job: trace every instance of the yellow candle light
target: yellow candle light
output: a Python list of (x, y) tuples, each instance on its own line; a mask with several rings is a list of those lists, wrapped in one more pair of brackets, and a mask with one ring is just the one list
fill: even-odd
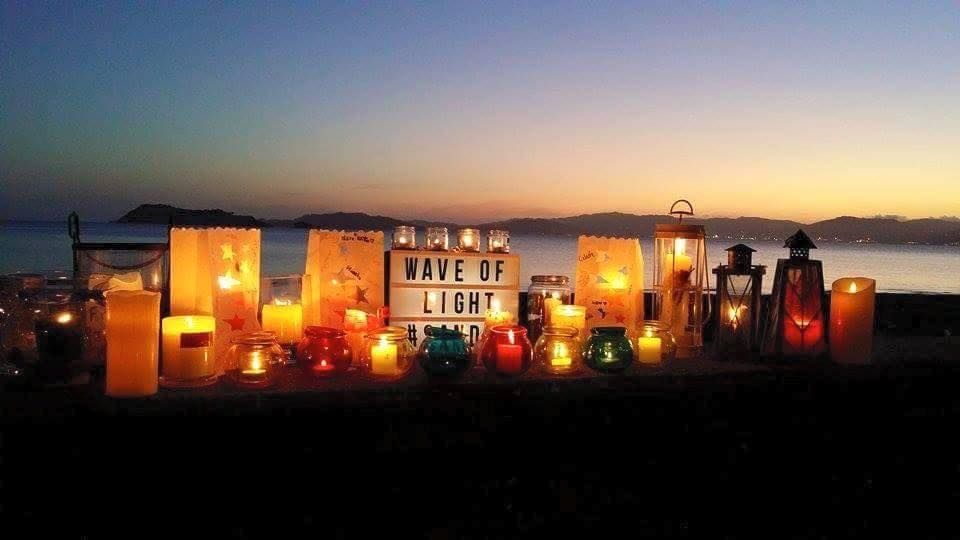
[(832, 358), (838, 363), (859, 364), (869, 363), (872, 351), (875, 303), (875, 279), (856, 277), (838, 279), (833, 283), (830, 301), (830, 326), (829, 345)]
[(398, 347), (396, 343), (392, 343), (385, 337), (381, 337), (378, 343), (372, 346), (371, 351), (371, 372), (375, 375), (397, 375), (399, 372), (398, 361)]
[(638, 339), (638, 359), (640, 363), (647, 364), (658, 364), (661, 362), (662, 340), (659, 336), (657, 336), (652, 328), (645, 328), (642, 335)]
[(241, 367), (241, 373), (245, 376), (257, 376), (265, 374), (266, 370), (262, 359), (261, 351), (257, 350), (251, 352), (246, 360), (245, 365)]
[(552, 295), (544, 298), (543, 311), (543, 325), (545, 326), (553, 324), (552, 319), (552, 312), (558, 307), (562, 305), (562, 301), (559, 297), (559, 293), (553, 293)]
[(558, 341), (554, 343), (551, 359), (551, 365), (559, 368), (564, 367), (568, 367), (572, 365), (572, 357), (569, 348), (565, 343)]
[(173, 316), (164, 318), (162, 322), (163, 384), (170, 386), (195, 386), (216, 382), (218, 368), (214, 352), (215, 320), (212, 316)]
[(106, 394), (113, 397), (140, 397), (156, 394), (158, 385), (159, 325), (160, 321), (160, 292), (123, 290), (110, 292), (106, 296), (106, 332), (107, 346), (106, 369)]
[(664, 283), (670, 286), (676, 286), (686, 284), (693, 267), (692, 258), (685, 253), (686, 239), (679, 238), (674, 240), (674, 252), (665, 254), (663, 267)]
[(586, 324), (586, 307), (575, 305), (561, 305), (554, 308), (551, 317), (551, 324), (555, 326), (566, 326), (576, 328), (581, 336)]
[(485, 311), (485, 326), (488, 328), (498, 325), (505, 324), (511, 324), (513, 321), (513, 314), (510, 312), (505, 310), (501, 310), (501, 302), (497, 299), (493, 299), (491, 302), (491, 307)]
[(261, 314), (263, 330), (275, 332), (277, 339), (277, 343), (286, 344), (298, 343), (302, 338), (303, 316), (303, 305), (295, 304), (288, 300), (274, 299), (273, 303), (263, 305)]

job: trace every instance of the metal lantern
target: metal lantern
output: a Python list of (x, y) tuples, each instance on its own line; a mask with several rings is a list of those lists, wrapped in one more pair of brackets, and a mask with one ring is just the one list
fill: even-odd
[(826, 338), (825, 315), (823, 307), (824, 287), (822, 261), (809, 259), (809, 249), (816, 249), (816, 245), (801, 229), (797, 232), (786, 240), (784, 247), (789, 248), (790, 259), (779, 259), (774, 280), (770, 311), (764, 336), (763, 351), (765, 355), (789, 357), (816, 357), (826, 352)]
[(755, 250), (743, 244), (738, 244), (727, 249), (728, 260), (726, 265), (721, 264), (712, 271), (716, 276), (717, 305), (714, 340), (717, 352), (727, 354), (743, 354), (753, 352), (760, 342), (759, 328), (762, 279), (767, 267), (760, 265), (752, 265), (752, 254)]
[(705, 296), (709, 291), (705, 237), (705, 228), (701, 225), (682, 224), (683, 217), (694, 215), (691, 203), (685, 200), (677, 200), (671, 207), (669, 213), (679, 218), (676, 224), (658, 224), (655, 229), (654, 262), (653, 278), (654, 284), (654, 312), (663, 327), (670, 330), (677, 342), (677, 358), (690, 358), (700, 356), (704, 350), (702, 333), (704, 321), (709, 318), (710, 303), (705, 301)]

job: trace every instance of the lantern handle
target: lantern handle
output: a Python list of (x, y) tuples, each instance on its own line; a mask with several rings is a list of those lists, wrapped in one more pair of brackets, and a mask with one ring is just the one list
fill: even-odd
[[(688, 200), (684, 199), (679, 199), (672, 204), (670, 208), (669, 214), (677, 216), (679, 223), (682, 223), (683, 216), (694, 216), (694, 211), (692, 205)], [(677, 209), (677, 206), (682, 203), (687, 205), (686, 206), (690, 209), (688, 210)]]

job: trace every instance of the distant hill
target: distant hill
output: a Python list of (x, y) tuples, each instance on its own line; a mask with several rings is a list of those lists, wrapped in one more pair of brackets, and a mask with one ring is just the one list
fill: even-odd
[(247, 215), (238, 215), (218, 209), (193, 210), (179, 208), (163, 204), (143, 204), (128, 212), (115, 222), (122, 223), (144, 223), (207, 226), (232, 226), (255, 227), (269, 226), (269, 224)]
[[(783, 240), (801, 227), (816, 241), (896, 243), (949, 244), (960, 245), (960, 220), (934, 218), (905, 220), (888, 217), (863, 218), (844, 216), (809, 224), (754, 217), (690, 219), (685, 222), (705, 225), (709, 237), (733, 240)], [(176, 224), (344, 229), (389, 230), (399, 225), (428, 226), (447, 226), (451, 233), (463, 225), (417, 220), (405, 220), (384, 216), (342, 212), (319, 214), (306, 214), (292, 220), (260, 219), (218, 210), (188, 210), (165, 205), (141, 205), (116, 221), (136, 223), (169, 223), (171, 216)], [(613, 236), (651, 237), (657, 223), (672, 223), (674, 218), (663, 215), (640, 215), (611, 212), (556, 218), (517, 218), (474, 225), (483, 230), (501, 228), (517, 234), (576, 236), (582, 234)]]

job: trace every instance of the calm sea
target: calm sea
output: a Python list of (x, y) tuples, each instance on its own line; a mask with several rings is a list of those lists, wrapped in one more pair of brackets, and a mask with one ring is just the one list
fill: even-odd
[[(821, 243), (812, 255), (822, 260), (827, 284), (841, 276), (863, 276), (875, 278), (880, 292), (960, 293), (960, 246), (944, 246)], [(0, 273), (23, 271), (46, 272), (71, 269), (71, 242), (64, 222), (13, 222), (0, 224)], [(574, 277), (577, 238), (515, 235), (511, 239), (512, 252), (520, 255), (522, 287), (526, 287), (532, 274), (562, 274)], [(263, 229), (262, 270), (264, 276), (303, 272), (306, 246), (306, 231), (301, 229), (277, 229)], [(82, 241), (166, 241), (166, 227), (159, 225), (84, 223), (82, 229)], [(764, 286), (768, 293), (777, 258), (786, 255), (781, 243), (756, 241), (747, 243), (758, 250), (753, 261), (769, 266)], [(723, 249), (736, 242), (724, 240), (708, 240), (708, 261), (711, 267), (727, 259)], [(640, 241), (646, 261), (646, 287), (651, 283), (652, 238), (645, 238)]]

